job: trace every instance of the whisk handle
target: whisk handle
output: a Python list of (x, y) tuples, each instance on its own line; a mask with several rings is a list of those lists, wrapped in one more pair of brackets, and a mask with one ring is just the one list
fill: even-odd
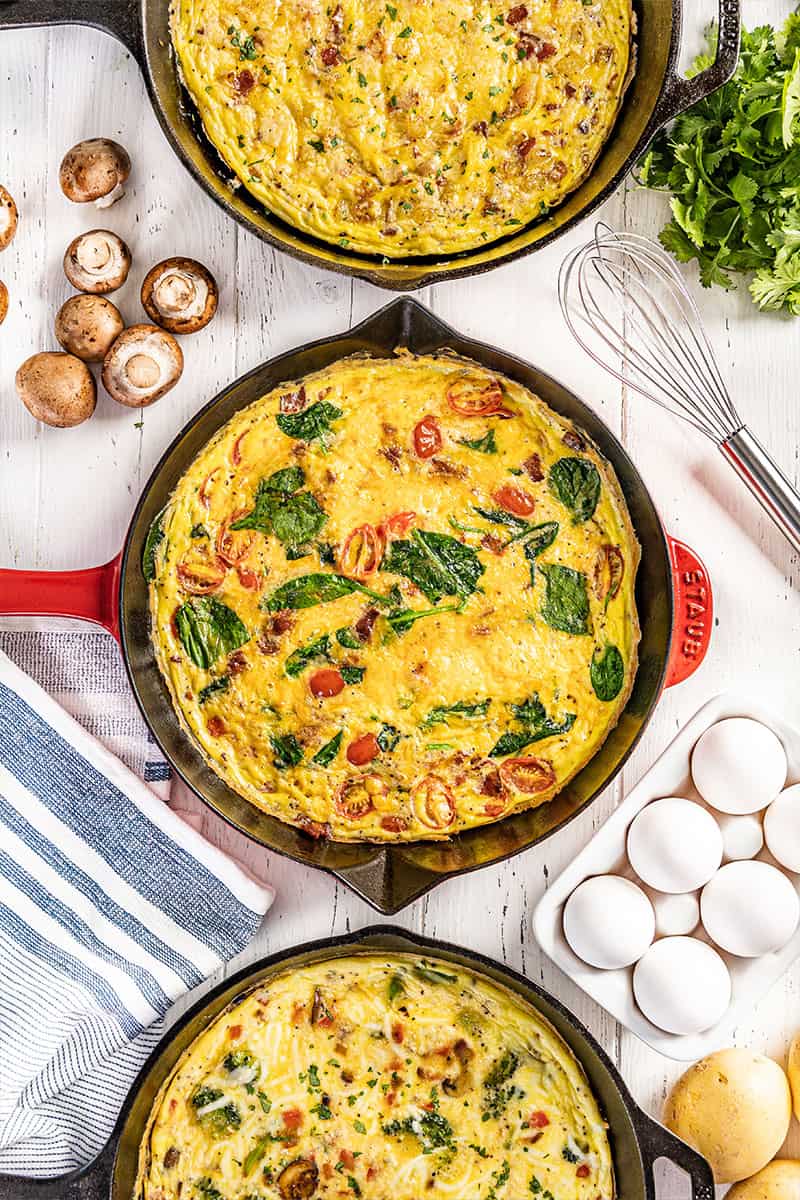
[(796, 551), (800, 552), (800, 495), (747, 426), (743, 426), (720, 444), (720, 449), (767, 513)]
[(738, 60), (740, 37), (740, 9), (739, 0), (718, 0), (718, 35), (715, 59), (711, 66), (688, 79), (674, 70), (678, 47), (674, 47), (669, 69), (653, 118), (653, 129), (660, 128), (676, 116), (726, 83), (732, 76)]

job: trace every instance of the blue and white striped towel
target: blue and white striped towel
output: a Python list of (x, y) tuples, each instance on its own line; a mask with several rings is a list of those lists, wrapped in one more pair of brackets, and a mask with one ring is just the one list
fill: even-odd
[(0, 651), (0, 1171), (50, 1177), (88, 1162), (108, 1139), (117, 1112), (140, 1066), (164, 1030), (166, 1014), (176, 1000), (200, 984), (248, 944), (274, 896), (180, 819), (135, 775)]

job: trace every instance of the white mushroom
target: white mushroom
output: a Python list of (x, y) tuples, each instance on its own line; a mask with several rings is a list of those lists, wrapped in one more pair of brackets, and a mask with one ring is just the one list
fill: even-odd
[(27, 359), (17, 370), (15, 382), (18, 395), (26, 407), (36, 419), (55, 427), (73, 427), (88, 419), (94, 411), (96, 404), (96, 386), (88, 367), (79, 359), (72, 355), (59, 352), (42, 352)]
[(18, 210), (14, 199), (5, 187), (0, 184), (0, 251), (6, 249), (15, 236), (18, 222)]
[(0, 280), (0, 325), (4, 321), (8, 311), (9, 297), (8, 290), (5, 284)]
[(76, 289), (95, 294), (103, 294), (116, 290), (125, 282), (131, 265), (131, 252), (123, 240), (108, 230), (93, 230), (77, 236), (67, 248), (64, 259), (64, 273)]
[(130, 407), (141, 407), (151, 404), (172, 388), (180, 377), (183, 369), (183, 356), (179, 345), (171, 334), (153, 325), (141, 324), (132, 326), (119, 335), (107, 353), (102, 367), (102, 380), (105, 388), (116, 401)]
[(124, 329), (124, 321), (117, 307), (104, 296), (90, 295), (71, 296), (62, 306), (55, 319), (55, 336), (65, 350), (86, 362), (101, 362), (111, 345)]
[(76, 203), (95, 202), (96, 206), (102, 208), (110, 206), (124, 194), (124, 184), (130, 174), (131, 162), (126, 150), (116, 142), (101, 137), (82, 141), (71, 148), (63, 158), (60, 168), (59, 177), (61, 188), (67, 198)]
[(211, 321), (217, 309), (218, 289), (214, 276), (200, 263), (190, 258), (172, 257), (159, 263), (150, 270), (143, 281), (141, 292), (142, 303), (149, 317), (162, 327), (175, 334), (189, 334), (201, 329)]

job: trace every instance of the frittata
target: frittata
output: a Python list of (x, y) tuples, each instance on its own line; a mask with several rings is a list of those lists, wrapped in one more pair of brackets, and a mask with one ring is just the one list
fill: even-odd
[(268, 210), (301, 231), (353, 251), (390, 258), (449, 254), (487, 245), (546, 214), (576, 187), (591, 169), (614, 124), (631, 67), (631, 0), (532, 0), (511, 4), (496, 0), (254, 0), (173, 0), (171, 28), (179, 69), (211, 142), (242, 185)]
[(280, 386), (233, 417), (192, 462), (151, 531), (144, 553), (156, 657), (181, 720), (216, 773), (253, 804), (315, 836), (350, 841), (439, 839), (550, 800), (595, 753), (621, 714), (635, 674), (639, 633), (634, 595), (639, 549), (614, 472), (587, 437), (520, 385), (453, 356), (418, 357), (402, 352), (392, 359), (344, 358), (317, 374)]
[(614, 1189), (612, 1161), (605, 1123), (583, 1072), (564, 1042), (541, 1016), (512, 993), (449, 962), (369, 955), (322, 962), (278, 975), (227, 1008), (189, 1047), (157, 1098), (141, 1149), (137, 1200), (307, 1200), (312, 1197), (375, 1200), (418, 1200), (445, 1196), (455, 1200), (612, 1200)]

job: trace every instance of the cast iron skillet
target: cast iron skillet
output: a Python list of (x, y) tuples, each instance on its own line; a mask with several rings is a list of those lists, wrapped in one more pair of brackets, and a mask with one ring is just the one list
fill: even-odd
[[(700, 664), (713, 627), (711, 592), (704, 568), (688, 548), (666, 536), (645, 485), (622, 446), (594, 412), (551, 377), (515, 357), (460, 335), (413, 299), (396, 300), (347, 333), (310, 344), (276, 358), (248, 373), (204, 407), (174, 440), (155, 469), (136, 507), (121, 555), (100, 567), (78, 572), (0, 572), (0, 613), (72, 615), (99, 622), (120, 638), (130, 680), (143, 714), (164, 752), (188, 785), (225, 819), (264, 846), (298, 860), (333, 872), (381, 912), (392, 914), (446, 878), (493, 863), (530, 847), (563, 826), (610, 783), (639, 739), (665, 683), (678, 683)], [(140, 569), (142, 547), (150, 524), (197, 453), (232, 415), (282, 381), (294, 379), (356, 352), (385, 356), (400, 345), (422, 354), (449, 348), (519, 381), (585, 430), (613, 465), (622, 486), (643, 552), (636, 591), (642, 631), (639, 670), (632, 695), (617, 727), (594, 758), (552, 803), (488, 826), (457, 835), (449, 842), (382, 846), (318, 841), (266, 814), (233, 792), (205, 763), (195, 745), (181, 729), (154, 659), (149, 634), (147, 588)]]
[(283, 970), (352, 954), (387, 953), (432, 955), (474, 970), (511, 990), (538, 1010), (556, 1029), (582, 1065), (608, 1123), (616, 1180), (616, 1200), (656, 1200), (652, 1167), (659, 1158), (669, 1159), (690, 1174), (693, 1200), (714, 1200), (712, 1169), (704, 1158), (648, 1116), (635, 1104), (615, 1066), (589, 1031), (559, 1001), (519, 974), (489, 958), (448, 943), (431, 940), (391, 926), (376, 926), (349, 935), (312, 942), (294, 951), (283, 951), (260, 960), (215, 987), (175, 1024), (149, 1058), (130, 1091), (108, 1143), (88, 1168), (50, 1180), (33, 1180), (0, 1175), (0, 1200), (129, 1200), (133, 1199), (139, 1147), (153, 1100), (182, 1053), (215, 1016), (249, 988)]
[[(0, 0), (0, 27), (76, 23), (99, 27), (120, 39), (139, 61), (157, 117), (171, 146), (198, 183), (227, 212), (264, 241), (310, 264), (360, 277), (392, 290), (411, 290), (441, 280), (477, 274), (546, 245), (591, 212), (619, 186), (657, 130), (683, 110), (724, 83), (735, 69), (739, 43), (739, 0), (719, 0), (719, 39), (716, 63), (689, 81), (675, 73), (681, 35), (683, 0), (636, 0), (638, 69), (628, 89), (618, 121), (591, 175), (548, 219), (526, 227), (488, 247), (444, 257), (434, 256), (383, 263), (379, 257), (349, 252), (291, 228), (251, 198), (244, 187), (230, 188), (231, 173), (203, 134), (187, 94), (179, 82), (171, 50), (168, 22), (169, 0)], [(104, 130), (86, 130), (86, 136), (104, 134)]]

